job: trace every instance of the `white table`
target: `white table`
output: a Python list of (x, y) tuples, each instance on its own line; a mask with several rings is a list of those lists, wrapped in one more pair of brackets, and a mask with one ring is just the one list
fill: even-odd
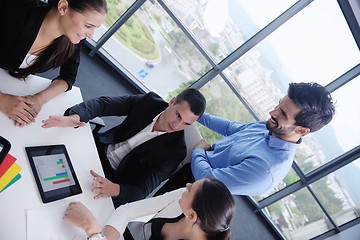
[[(41, 120), (46, 119), (51, 115), (62, 115), (67, 108), (82, 101), (81, 93), (79, 88), (73, 86), (73, 89), (54, 98), (44, 105), (35, 122), (28, 126), (22, 127), (15, 127), (12, 121), (5, 114), (0, 112), (0, 134), (11, 142), (12, 146), (9, 153), (17, 158), (16, 163), (22, 167), (21, 173), (21, 179), (0, 194), (0, 212), (1, 216), (0, 233), (0, 239), (7, 239), (26, 240), (26, 210), (65, 210), (69, 202), (74, 201), (81, 201), (90, 209), (103, 225), (114, 210), (111, 198), (105, 198), (94, 200), (94, 195), (91, 191), (92, 178), (89, 172), (92, 169), (102, 175), (103, 173), (89, 124), (84, 127), (78, 128), (55, 128), (45, 129), (41, 127)], [(45, 204), (42, 203), (25, 150), (25, 146), (48, 145), (53, 144), (65, 144), (83, 192), (82, 194)], [(51, 82), (50, 80), (35, 76), (29, 76), (25, 82), (11, 77), (9, 74), (0, 68), (0, 91), (4, 93), (9, 93), (15, 95), (24, 95), (33, 94), (47, 87)], [(46, 222), (43, 227), (46, 228)]]

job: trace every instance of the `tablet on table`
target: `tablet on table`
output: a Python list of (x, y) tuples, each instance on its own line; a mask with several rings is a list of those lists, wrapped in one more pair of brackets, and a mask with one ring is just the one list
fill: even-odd
[(41, 196), (43, 203), (47, 203), (82, 193), (82, 191), (64, 144), (62, 145), (50, 145), (48, 146), (33, 146), (25, 148), (39, 192)]

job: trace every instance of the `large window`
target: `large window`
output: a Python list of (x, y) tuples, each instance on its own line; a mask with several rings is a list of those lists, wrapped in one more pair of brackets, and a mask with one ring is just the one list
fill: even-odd
[[(269, 119), (269, 112), (285, 94), (289, 82), (307, 82), (312, 81), (317, 82), (325, 86), (359, 63), (360, 59), (360, 54), (340, 9), (336, 1), (319, 0), (308, 6), (274, 32), (267, 38), (232, 64), (226, 72), (233, 84), (256, 112), (261, 119)], [(345, 132), (339, 121), (335, 121), (315, 134), (310, 134), (304, 138), (302, 146), (297, 150), (296, 161), (305, 173), (309, 172), (338, 156), (344, 152), (335, 133)], [(343, 44), (339, 47), (339, 37)], [(336, 101), (338, 95), (333, 95)]]
[[(269, 119), (269, 113), (284, 95), (290, 82), (317, 82), (329, 88), (336, 103), (336, 114), (332, 122), (320, 131), (305, 136), (301, 145), (297, 150), (293, 167), (274, 191), (265, 196), (255, 196), (251, 200), (279, 232), (279, 236), (289, 239), (308, 239), (324, 234), (333, 234), (351, 226), (351, 222), (359, 219), (360, 190), (355, 185), (359, 182), (360, 132), (360, 104), (357, 100), (357, 92), (360, 87), (360, 53), (354, 37), (360, 32), (358, 24), (346, 7), (349, 0), (312, 0), (289, 1), (277, 0), (271, 1), (249, 0), (157, 0), (108, 0), (109, 12), (107, 19), (95, 36), (95, 52), (109, 56), (133, 83), (148, 91), (154, 91), (168, 99), (189, 86), (198, 87), (207, 99), (206, 112), (235, 121), (246, 122)], [(203, 137), (211, 143), (222, 137), (199, 125)]]
[[(308, 189), (304, 188), (272, 204), (265, 208), (266, 213), (287, 238), (295, 240), (299, 239), (309, 239), (321, 234), (335, 227), (326, 215)], [(360, 180), (360, 159), (322, 178), (309, 186), (311, 190), (325, 210), (330, 216), (335, 225), (340, 226), (359, 217), (360, 215), (360, 190), (357, 185)]]
[(360, 180), (360, 160), (357, 160), (323, 178), (311, 185), (312, 190), (318, 195), (321, 203), (329, 213), (335, 223), (339, 226), (352, 220), (359, 217), (360, 213), (360, 190), (357, 184)]
[(340, 88), (332, 93), (333, 97), (337, 100), (336, 105), (336, 109), (337, 113), (335, 117), (332, 122), (334, 129), (335, 136), (334, 137), (337, 141), (341, 150), (338, 152), (332, 153), (332, 157), (335, 157), (358, 146), (360, 142), (360, 126), (358, 123), (360, 120), (360, 101), (357, 101), (358, 94), (357, 89), (360, 89), (360, 77), (358, 77), (353, 80), (341, 88)]
[(222, 60), (267, 24), (271, 22), (278, 15), (292, 5), (296, 1), (284, 1), (278, 0), (269, 2), (267, 1), (255, 1), (239, 0), (235, 1), (221, 0), (210, 0), (206, 1), (198, 0), (197, 1), (189, 0), (180, 1), (174, 0), (165, 0), (164, 2), (169, 6), (174, 13), (205, 47), (209, 54), (218, 62)]
[(198, 50), (167, 13), (156, 1), (146, 1), (115, 33), (112, 40), (105, 43), (103, 47), (110, 55), (124, 67), (142, 84), (150, 90), (158, 93), (164, 97), (170, 92), (184, 85), (188, 86), (210, 69), (210, 65)]
[[(236, 97), (234, 93), (224, 81), (220, 76), (216, 77), (199, 90), (205, 97), (207, 101), (207, 105), (206, 112), (211, 114), (225, 118), (234, 121), (239, 121), (245, 123), (252, 122), (255, 120), (245, 107), (241, 101)], [(205, 127), (204, 127), (199, 124), (199, 129), (203, 138), (207, 140), (209, 143), (213, 143), (221, 138), (221, 137)], [(223, 100), (226, 99), (226, 101)]]
[(103, 34), (116, 22), (121, 15), (125, 13), (128, 8), (136, 1), (134, 0), (107, 0), (108, 9), (108, 13), (106, 18), (104, 22), (100, 28), (96, 31), (95, 31), (93, 39), (97, 42)]
[(307, 189), (302, 189), (274, 203), (266, 208), (267, 211), (273, 221), (287, 239), (297, 240), (310, 239), (327, 231), (334, 227), (329, 224), (325, 215), (313, 197)]

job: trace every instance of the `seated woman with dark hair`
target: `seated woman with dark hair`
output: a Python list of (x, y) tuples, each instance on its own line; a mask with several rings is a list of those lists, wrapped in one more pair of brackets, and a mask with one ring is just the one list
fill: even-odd
[[(89, 239), (103, 239), (112, 240), (119, 239), (122, 234), (125, 239), (168, 239), (166, 240), (176, 239), (213, 240), (230, 239), (230, 234), (229, 225), (234, 213), (235, 207), (235, 203), (231, 194), (224, 184), (218, 180), (206, 178), (197, 181), (192, 184), (187, 184), (186, 188), (182, 188), (157, 197), (149, 198), (120, 206), (112, 215), (103, 229), (90, 211), (81, 202), (72, 202), (67, 209), (64, 218), (67, 222), (84, 230)], [(151, 220), (145, 223), (130, 222), (139, 217), (146, 216), (150, 214), (156, 214)]]

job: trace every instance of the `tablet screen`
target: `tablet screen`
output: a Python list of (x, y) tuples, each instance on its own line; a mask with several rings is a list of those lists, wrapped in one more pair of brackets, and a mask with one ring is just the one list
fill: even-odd
[(30, 163), (42, 200), (45, 203), (57, 200), (77, 194), (82, 192), (68, 154), (64, 145), (50, 145), (52, 146), (47, 146), (25, 147)]

